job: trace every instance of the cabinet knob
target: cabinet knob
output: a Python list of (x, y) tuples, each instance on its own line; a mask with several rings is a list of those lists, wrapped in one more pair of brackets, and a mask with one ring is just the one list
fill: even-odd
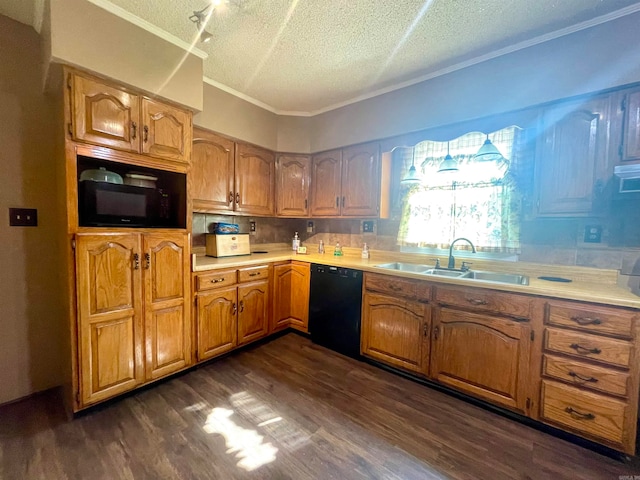
[(131, 137), (132, 139), (136, 139), (137, 135), (137, 123), (134, 121), (132, 121), (131, 124)]
[(149, 253), (145, 253), (145, 269), (147, 269), (147, 271), (150, 267), (150, 255)]
[(139, 255), (138, 253), (134, 253), (133, 255), (134, 263), (134, 269), (137, 270), (140, 268)]
[(237, 305), (238, 304), (234, 303), (232, 305), (232, 313), (234, 316), (237, 312)]
[(147, 143), (148, 140), (149, 128), (147, 125), (144, 125), (143, 130), (143, 142), (146, 143)]
[(240, 304), (240, 312), (242, 313), (244, 309), (244, 303), (241, 299), (239, 306)]
[(240, 194), (238, 193), (236, 193), (235, 200), (236, 204), (239, 204), (240, 200)]
[(232, 191), (230, 191), (229, 194), (229, 203), (233, 203), (234, 199), (234, 195)]

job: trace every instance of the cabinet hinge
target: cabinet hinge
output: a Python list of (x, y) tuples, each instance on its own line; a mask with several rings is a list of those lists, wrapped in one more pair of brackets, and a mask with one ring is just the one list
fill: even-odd
[(536, 332), (532, 331), (530, 333), (530, 337), (531, 341), (534, 341), (535, 333)]
[(531, 399), (528, 397), (526, 400), (526, 408), (529, 409), (531, 408)]
[(80, 392), (78, 391), (75, 392), (75, 397), (77, 405), (80, 405)]
[(72, 128), (72, 124), (70, 121), (68, 124), (68, 131), (69, 135), (73, 136)]
[(620, 107), (622, 111), (625, 111), (626, 109), (626, 104), (627, 98), (626, 96), (622, 98), (621, 105)]
[(618, 148), (618, 155), (621, 159), (623, 156), (623, 147), (622, 143), (621, 143)]
[(74, 237), (71, 241), (71, 247), (74, 251), (76, 248), (76, 241)]
[(67, 88), (71, 90), (72, 86), (71, 75), (68, 75), (67, 80)]

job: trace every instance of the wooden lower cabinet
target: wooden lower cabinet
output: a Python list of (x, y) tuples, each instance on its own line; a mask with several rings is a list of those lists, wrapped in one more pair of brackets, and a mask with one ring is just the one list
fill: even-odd
[(268, 299), (269, 281), (267, 279), (239, 285), (238, 287), (238, 313), (237, 326), (238, 346), (261, 338), (267, 335), (269, 328), (269, 306)]
[(488, 401), (521, 412), (527, 412), (527, 398), (529, 375), (530, 343), (530, 323), (487, 314), (480, 314), (443, 307), (436, 309), (433, 328), (433, 341), (430, 374), (434, 380)]
[(430, 308), (423, 303), (403, 299), (387, 295), (375, 293), (366, 293), (363, 298), (363, 309), (361, 339), (361, 348), (362, 354), (387, 364), (424, 375), (428, 374), (429, 354)]
[(219, 355), (231, 350), (238, 345), (237, 318), (237, 286), (216, 289), (198, 294), (196, 302), (197, 306), (197, 328), (198, 340), (197, 344), (198, 360), (205, 360)]
[(270, 331), (275, 331), (290, 327), (308, 334), (308, 318), (310, 283), (310, 263), (293, 261), (274, 266), (273, 311)]
[(183, 369), (190, 364), (190, 315), (186, 307), (189, 289), (186, 273), (188, 273), (187, 234), (154, 233), (150, 234), (118, 234), (76, 235), (76, 265), (78, 345), (79, 407), (95, 403), (132, 389), (140, 384)]

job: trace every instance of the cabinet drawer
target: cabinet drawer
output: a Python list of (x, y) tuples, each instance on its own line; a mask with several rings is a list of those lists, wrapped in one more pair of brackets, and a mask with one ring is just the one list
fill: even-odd
[(199, 274), (196, 278), (196, 287), (197, 291), (207, 290), (236, 284), (237, 280), (236, 270), (225, 270), (204, 274)]
[(436, 301), (442, 304), (471, 308), (477, 311), (490, 311), (521, 318), (530, 318), (534, 299), (529, 297), (480, 289), (447, 287), (436, 287)]
[(549, 305), (547, 323), (552, 325), (565, 326), (592, 332), (630, 337), (632, 337), (632, 327), (633, 321), (636, 315), (627, 311), (596, 306), (578, 305), (570, 303), (550, 302)]
[(624, 444), (624, 419), (629, 406), (623, 401), (549, 381), (543, 381), (542, 386), (541, 413), (542, 418), (551, 422), (565, 426), (573, 430), (620, 445)]
[(545, 349), (556, 352), (562, 353), (576, 357), (585, 358), (617, 366), (626, 367), (630, 366), (630, 361), (632, 350), (631, 344), (625, 341), (608, 338), (589, 334), (551, 328), (546, 328), (545, 333)]
[(408, 298), (418, 298), (421, 300), (429, 300), (431, 288), (430, 285), (420, 281), (413, 281), (392, 276), (386, 275), (365, 274), (364, 283), (366, 290), (386, 293), (394, 296), (398, 296)]
[(575, 360), (567, 359), (544, 354), (543, 359), (543, 374), (550, 377), (582, 387), (624, 397), (628, 395), (629, 374), (611, 369), (592, 365)]
[(268, 279), (269, 275), (269, 265), (263, 265), (265, 266), (251, 267), (238, 270), (238, 280), (240, 283), (245, 282), (263, 279)]

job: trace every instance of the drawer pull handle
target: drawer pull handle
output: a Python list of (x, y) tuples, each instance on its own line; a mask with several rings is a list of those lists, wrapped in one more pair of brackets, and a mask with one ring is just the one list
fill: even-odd
[(578, 411), (571, 407), (567, 407), (566, 406), (565, 411), (575, 418), (587, 420), (591, 420), (595, 419), (595, 415), (591, 413), (583, 413)]
[(575, 343), (570, 345), (570, 348), (575, 349), (577, 353), (586, 354), (600, 354), (601, 350), (598, 348), (591, 348), (584, 347), (578, 344)]
[(482, 299), (467, 298), (466, 300), (473, 305), (487, 305), (488, 303), (486, 300)]
[(254, 273), (249, 273), (249, 276), (252, 277), (261, 275), (261, 273), (259, 272), (252, 272)]
[(215, 283), (224, 282), (225, 278), (223, 277), (219, 278), (213, 279), (212, 278), (211, 283)]
[(574, 378), (574, 380), (584, 382), (590, 382), (594, 383), (598, 382), (598, 379), (594, 377), (585, 377), (573, 371), (568, 371), (568, 375)]
[(598, 318), (583, 317), (579, 317), (575, 316), (577, 317), (571, 317), (571, 320), (575, 321), (578, 324), (583, 326), (590, 325), (599, 325), (603, 322)]

